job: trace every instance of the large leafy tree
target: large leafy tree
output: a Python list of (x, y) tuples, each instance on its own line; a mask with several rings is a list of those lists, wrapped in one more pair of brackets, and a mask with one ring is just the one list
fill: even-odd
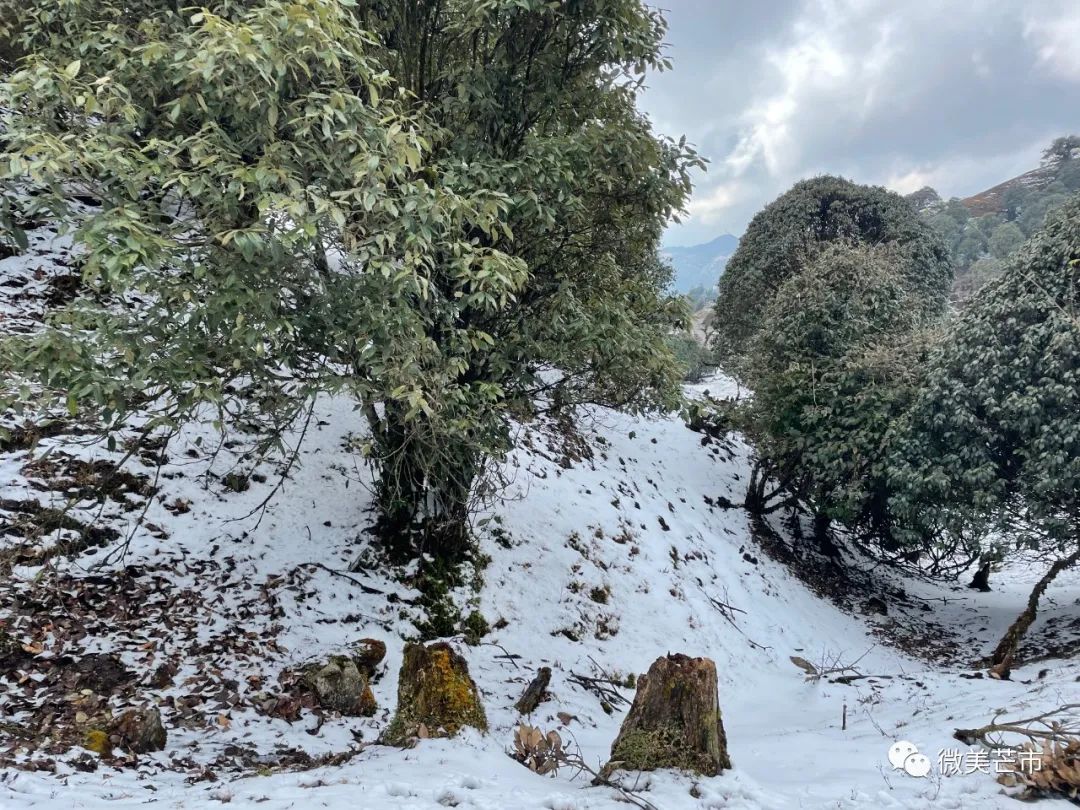
[[(662, 68), (663, 20), (636, 0), (586, 0), (558, 5), (540, 0), (469, 2), (422, 0), (410, 3), (370, 3), (366, 20), (387, 46), (390, 71), (435, 132), (429, 165), (443, 184), (464, 195), (484, 188), (504, 192), (508, 202), (501, 222), (513, 238), (505, 248), (529, 269), (511, 307), (495, 308), (464, 298), (451, 261), (436, 263), (430, 305), (441, 313), (429, 319), (429, 336), (450, 363), (460, 359), (458, 410), (465, 428), (454, 435), (425, 429), (426, 415), (407, 424), (396, 410), (369, 411), (376, 455), (385, 460), (380, 495), (391, 534), (399, 535), (419, 518), (446, 545), (463, 525), (464, 504), (485, 459), (504, 450), (509, 440), (508, 413), (529, 413), (542, 393), (548, 407), (593, 402), (629, 408), (673, 405), (678, 374), (666, 337), (684, 316), (681, 306), (664, 294), (669, 272), (657, 258), (658, 240), (666, 220), (679, 209), (689, 190), (687, 168), (697, 160), (685, 146), (656, 138), (633, 102), (646, 67)], [(463, 354), (446, 341), (445, 334), (456, 329), (470, 336), (470, 350)], [(479, 245), (490, 242), (486, 234), (475, 234)]]
[(756, 445), (758, 462), (749, 486), (747, 507), (765, 511), (795, 501), (809, 505), (817, 520), (819, 538), (827, 540), (826, 526), (837, 519), (867, 538), (893, 545), (892, 522), (887, 507), (887, 460), (893, 421), (905, 411), (917, 385), (917, 368), (946, 305), (951, 267), (943, 244), (906, 200), (888, 191), (830, 177), (802, 181), (756, 215), (721, 281), (714, 325), (720, 362), (754, 390), (739, 415)]
[[(4, 367), (42, 386), (42, 402), (57, 398), (114, 426), (136, 407), (171, 426), (214, 407), (223, 421), (241, 407), (276, 435), (324, 392), (353, 395), (370, 424), (370, 455), (379, 472), (379, 502), (387, 535), (460, 551), (468, 501), (487, 460), (508, 448), (510, 414), (522, 415), (545, 388), (552, 404), (598, 401), (630, 408), (671, 404), (678, 376), (665, 337), (683, 311), (663, 293), (668, 272), (655, 253), (661, 227), (686, 199), (691, 151), (655, 136), (634, 108), (634, 88), (646, 66), (661, 66), (662, 20), (635, 0), (593, 0), (562, 5), (533, 1), (361, 3), (327, 0), (217, 2), (192, 15), (167, 2), (26, 3), (17, 44), (26, 55), (1, 90), (8, 139), (2, 163), (8, 191), (72, 224), (85, 254), (84, 278), (90, 291), (31, 340), (7, 341)], [(72, 205), (73, 194), (98, 200), (89, 210)]]
[(945, 306), (952, 273), (947, 250), (940, 238), (920, 221), (909, 201), (883, 188), (859, 185), (838, 177), (824, 176), (801, 181), (754, 216), (721, 278), (716, 306), (716, 346), (719, 361), (732, 373), (742, 375), (751, 340), (762, 326), (764, 311), (785, 280), (800, 273), (829, 242), (841, 242), (871, 245), (898, 245), (905, 249), (905, 257), (898, 268), (902, 282), (913, 294), (912, 301), (929, 315), (942, 312)]
[[(176, 424), (207, 404), (225, 410), (228, 389), (243, 384), (260, 399), (263, 414), (277, 424), (289, 423), (315, 391), (347, 388), (362, 398), (382, 398), (398, 387), (406, 400), (424, 383), (409, 370), (421, 364), (426, 348), (412, 337), (422, 328), (408, 302), (424, 294), (434, 251), (459, 251), (462, 265), (477, 271), (495, 259), (520, 280), (521, 264), (470, 242), (467, 229), (494, 230), (503, 199), (488, 192), (466, 199), (425, 181), (420, 173), (426, 142), (417, 125), (385, 97), (390, 81), (369, 54), (378, 47), (341, 4), (321, 2), (222, 3), (215, 13), (179, 14), (169, 2), (74, 2), (26, 4), (20, 42), (27, 55), (3, 86), (5, 190), (33, 213), (49, 212), (74, 231), (89, 294), (61, 313), (32, 341), (8, 340), (6, 361), (42, 383), (44, 399), (61, 396), (72, 409), (98, 415), (108, 424), (150, 401), (156, 422)], [(380, 368), (379, 382), (370, 387), (351, 370), (358, 363)], [(88, 208), (74, 202), (77, 196), (97, 202)]]
[[(1053, 562), (1048, 577), (1080, 559), (1080, 197), (1049, 217), (1048, 224), (1008, 260), (1001, 275), (974, 298), (934, 354), (926, 383), (910, 413), (906, 440), (895, 465), (892, 508), (916, 536), (1002, 536), (1041, 549)], [(1035, 603), (1050, 580), (1044, 578), (1024, 616), (994, 656), (1001, 673), (1006, 673), (1020, 636), (1034, 618)]]
[(816, 516), (824, 521), (836, 520), (870, 538), (892, 542), (892, 522), (887, 507), (888, 450), (893, 439), (893, 422), (908, 408), (918, 388), (920, 362), (932, 341), (933, 323), (925, 318), (926, 307), (915, 299), (901, 272), (908, 257), (904, 248), (895, 245), (871, 246), (836, 243), (824, 248), (806, 268), (784, 281), (766, 308), (762, 325), (751, 342), (745, 377), (755, 393), (745, 407), (748, 430), (754, 440), (760, 463), (749, 496), (752, 507), (770, 509), (763, 496), (768, 480), (779, 484), (780, 491), (809, 505)]

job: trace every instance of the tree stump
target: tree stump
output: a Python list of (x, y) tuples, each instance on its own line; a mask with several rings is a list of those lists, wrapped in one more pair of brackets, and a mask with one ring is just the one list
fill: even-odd
[(385, 657), (386, 653), (386, 645), (383, 641), (372, 638), (364, 638), (352, 645), (352, 657), (361, 674), (365, 675), (370, 680), (374, 680), (378, 674), (379, 666)]
[(709, 659), (676, 654), (659, 658), (639, 680), (636, 696), (611, 750), (611, 759), (600, 775), (605, 778), (615, 769), (648, 770), (675, 768), (712, 776), (731, 767), (718, 701), (718, 685), (715, 663)]
[(537, 675), (526, 689), (515, 705), (515, 709), (521, 714), (526, 715), (531, 714), (543, 699), (551, 678), (551, 668), (546, 666), (540, 668)]
[(991, 570), (991, 561), (986, 561), (982, 563), (968, 586), (969, 588), (985, 592), (991, 591), (989, 584), (989, 577)]
[(414, 738), (454, 736), (463, 726), (470, 726), (483, 731), (487, 731), (487, 720), (475, 684), (469, 674), (466, 661), (447, 642), (438, 642), (429, 646), (407, 643), (399, 676), (398, 703), (395, 716), (379, 740), (385, 745), (404, 745)]

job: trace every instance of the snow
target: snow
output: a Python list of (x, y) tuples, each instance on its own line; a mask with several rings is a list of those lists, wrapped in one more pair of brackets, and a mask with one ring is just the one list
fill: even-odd
[[(1018, 669), (1008, 683), (973, 677), (970, 660), (986, 653), (1021, 607), (1039, 570), (1021, 563), (993, 575), (991, 594), (877, 570), (855, 557), (848, 561), (887, 596), (889, 616), (869, 616), (824, 598), (761, 550), (744, 510), (717, 506), (720, 497), (740, 503), (750, 471), (750, 449), (738, 438), (706, 445), (675, 416), (634, 417), (598, 408), (582, 409), (576, 421), (593, 457), (571, 459), (543, 426), (524, 426), (521, 445), (505, 462), (508, 490), (478, 516), (481, 548), (490, 558), (478, 589), (466, 584), (453, 595), (466, 612), (475, 607), (497, 628), (476, 647), (454, 639), (478, 684), (491, 728), (402, 750), (372, 744), (393, 709), (404, 640), (415, 636), (416, 594), (383, 567), (346, 571), (370, 546), (370, 474), (344, 446), (361, 427), (349, 401), (323, 399), (288, 480), (262, 510), (284, 464), (252, 461), (242, 435), (222, 447), (208, 426), (191, 425), (169, 442), (156, 496), (130, 512), (109, 503), (101, 518), (132, 539), (122, 560), (108, 548), (90, 551), (61, 568), (77, 577), (135, 566), (137, 582), (158, 576), (165, 591), (149, 591), (132, 616), (96, 629), (80, 642), (82, 651), (119, 652), (130, 667), (144, 673), (173, 656), (180, 664), (173, 686), (141, 691), (160, 704), (170, 740), (165, 751), (142, 756), (136, 766), (77, 771), (60, 756), (55, 774), (11, 768), (0, 772), (0, 808), (89, 808), (110, 806), (328, 808), (620, 810), (629, 806), (619, 792), (564, 769), (553, 777), (536, 776), (506, 755), (518, 717), (512, 706), (540, 665), (552, 667), (551, 697), (528, 720), (544, 729), (555, 728), (596, 768), (603, 763), (628, 706), (620, 704), (608, 715), (596, 696), (571, 682), (571, 674), (637, 675), (668, 651), (709, 657), (717, 663), (722, 713), (734, 769), (712, 779), (667, 772), (622, 776), (623, 784), (658, 808), (986, 808), (1015, 806), (990, 774), (941, 775), (936, 758), (940, 749), (967, 749), (951, 737), (954, 728), (986, 724), (999, 706), (1020, 717), (1080, 699), (1080, 661), (1046, 660)], [(291, 666), (327, 655), (367, 636), (388, 644), (385, 675), (373, 686), (381, 709), (373, 719), (328, 717), (323, 725), (307, 710), (293, 723), (255, 711), (256, 695)], [(1077, 575), (1063, 575), (1048, 591), (1033, 637), (1076, 619)], [(0, 499), (34, 497), (66, 505), (63, 493), (37, 491), (24, 473), (26, 452), (0, 455)], [(888, 642), (899, 625), (949, 643), (963, 654), (931, 663)], [(837, 658), (877, 677), (842, 684), (808, 680), (789, 656), (820, 662)], [(922, 780), (891, 769), (887, 748), (908, 739), (934, 761), (934, 772)], [(236, 701), (206, 696), (196, 722), (182, 722), (178, 701), (205, 680), (235, 684)], [(295, 770), (270, 767), (284, 746), (315, 756), (358, 751), (341, 764)], [(77, 458), (120, 458), (102, 446), (59, 437), (42, 441), (34, 455), (61, 448)], [(230, 471), (265, 475), (244, 492), (231, 492), (220, 479)], [(268, 765), (264, 771), (227, 764), (240, 747), (257, 751)], [(731, 382), (719, 377), (689, 390), (734, 396)], [(40, 568), (16, 568), (9, 588), (30, 587)], [(52, 637), (42, 655), (69, 653), (70, 640)], [(0, 262), (0, 277), (27, 266), (25, 259)], [(154, 469), (134, 458), (127, 468), (153, 477)], [(96, 515), (97, 505), (83, 502), (73, 513)], [(187, 513), (168, 510), (179, 498), (191, 505)]]

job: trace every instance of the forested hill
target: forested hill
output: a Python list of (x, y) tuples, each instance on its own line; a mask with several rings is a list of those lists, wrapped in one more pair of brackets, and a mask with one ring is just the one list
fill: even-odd
[(943, 234), (951, 248), (956, 269), (953, 298), (962, 303), (988, 281), (1000, 273), (1002, 262), (1041, 226), (1047, 214), (1062, 205), (1070, 195), (1080, 190), (1080, 136), (1072, 135), (1058, 138), (1045, 150), (1039, 167), (966, 198), (952, 198), (946, 201), (932, 188), (926, 187), (906, 196), (929, 222)]

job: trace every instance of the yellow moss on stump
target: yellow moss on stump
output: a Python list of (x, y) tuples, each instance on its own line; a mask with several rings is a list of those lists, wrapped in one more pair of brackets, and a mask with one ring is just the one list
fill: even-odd
[(91, 729), (86, 732), (83, 745), (87, 749), (103, 757), (111, 755), (112, 751), (112, 746), (109, 739), (109, 735), (106, 731), (98, 729)]
[(447, 642), (438, 642), (429, 646), (418, 644), (406, 644), (399, 680), (397, 712), (380, 739), (384, 744), (401, 745), (418, 736), (445, 737), (456, 735), (465, 725), (487, 731), (487, 721), (475, 684), (469, 674), (466, 661)]

